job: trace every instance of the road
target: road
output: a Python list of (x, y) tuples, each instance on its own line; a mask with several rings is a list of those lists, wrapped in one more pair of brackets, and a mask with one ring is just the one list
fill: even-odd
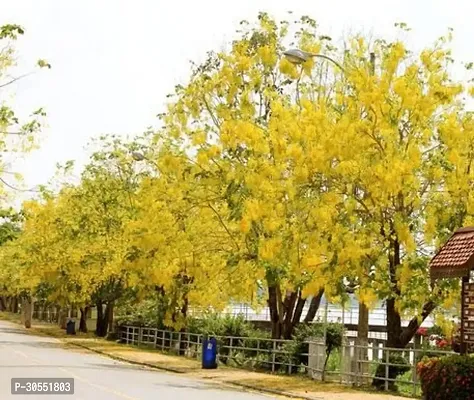
[[(47, 400), (45, 399), (66, 400), (148, 400), (182, 399), (203, 400), (268, 400), (276, 397), (239, 391), (228, 388), (217, 387), (207, 383), (167, 373), (158, 372), (137, 366), (119, 362), (98, 355), (65, 349), (59, 341), (53, 338), (35, 336), (27, 333), (16, 325), (5, 321), (0, 321), (0, 400), (7, 399)], [(58, 378), (75, 378), (74, 395), (38, 395), (34, 394), (24, 395), (11, 395), (11, 378)]]

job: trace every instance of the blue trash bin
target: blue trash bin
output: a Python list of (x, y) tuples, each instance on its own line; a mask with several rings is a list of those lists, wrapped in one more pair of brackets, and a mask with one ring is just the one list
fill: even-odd
[(202, 369), (217, 369), (216, 355), (217, 357), (217, 342), (215, 338), (211, 337), (210, 339), (206, 339), (203, 341), (202, 358)]
[(75, 321), (73, 320), (69, 320), (66, 325), (66, 333), (69, 335), (76, 335), (75, 326)]

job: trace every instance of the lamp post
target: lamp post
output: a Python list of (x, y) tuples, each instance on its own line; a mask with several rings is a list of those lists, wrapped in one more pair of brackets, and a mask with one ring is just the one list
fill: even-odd
[(298, 49), (290, 49), (282, 53), (287, 59), (287, 60), (296, 65), (302, 64), (311, 58), (315, 57), (324, 59), (332, 63), (344, 72), (344, 68), (336, 61), (330, 57), (322, 54), (312, 53), (308, 52)]
[[(321, 54), (307, 52), (303, 50), (299, 49), (291, 49), (283, 52), (283, 54), (289, 62), (295, 65), (300, 65), (304, 63), (311, 58), (315, 57), (324, 59), (330, 62), (336, 66), (344, 73), (346, 73), (344, 69), (338, 62), (331, 58), (325, 55)], [(303, 69), (301, 67), (300, 75), (296, 83), (296, 89), (297, 101), (299, 104), (299, 83), (303, 73)]]
[(130, 153), (133, 159), (134, 160), (138, 162), (145, 161), (151, 164), (157, 169), (159, 169), (159, 167), (157, 163), (151, 160), (142, 153), (141, 152), (133, 151)]
[[(346, 72), (342, 65), (333, 59), (325, 55), (307, 52), (300, 49), (291, 49), (283, 52), (283, 54), (289, 62), (295, 65), (300, 65), (304, 63), (311, 58), (321, 58), (330, 62), (336, 66), (344, 73)], [(323, 333), (324, 346), (325, 346), (327, 350), (327, 336), (328, 314), (328, 301), (325, 295), (325, 308), (324, 312)], [(297, 82), (297, 96), (299, 99), (299, 93), (298, 88), (299, 82), (301, 75)], [(342, 323), (344, 327), (344, 308), (343, 311), (343, 319)], [(325, 371), (323, 371), (323, 382), (325, 378)], [(327, 352), (326, 355), (327, 358)]]
[(143, 154), (139, 152), (134, 151), (130, 153), (132, 157), (135, 161), (142, 161), (146, 159), (146, 158)]

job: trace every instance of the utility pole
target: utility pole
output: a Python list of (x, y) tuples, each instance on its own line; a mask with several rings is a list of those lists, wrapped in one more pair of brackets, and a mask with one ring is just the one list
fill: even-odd
[[(368, 344), (369, 322), (369, 310), (366, 304), (359, 301), (358, 331), (356, 345), (357, 343), (356, 355), (357, 353), (357, 359), (359, 362), (358, 375), (362, 377), (368, 374), (368, 363), (365, 361), (368, 361)], [(372, 76), (375, 75), (375, 53), (371, 52), (370, 55), (370, 72)], [(361, 385), (366, 383), (364, 378), (361, 379)]]

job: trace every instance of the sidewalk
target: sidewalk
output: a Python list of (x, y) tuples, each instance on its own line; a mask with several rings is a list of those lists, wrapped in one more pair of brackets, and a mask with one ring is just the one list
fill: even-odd
[[(118, 360), (141, 365), (148, 368), (154, 368), (170, 373), (185, 374), (189, 377), (206, 381), (212, 380), (214, 384), (228, 385), (294, 398), (313, 400), (402, 400), (408, 398), (393, 395), (365, 392), (340, 385), (319, 382), (302, 377), (293, 377), (267, 374), (220, 366), (215, 370), (203, 370), (199, 361), (194, 359), (164, 354), (156, 350), (139, 348), (95, 338), (90, 335), (79, 334), (75, 337), (68, 336), (55, 325), (34, 321), (33, 326), (29, 331), (33, 334), (41, 334), (55, 337), (67, 347), (82, 351), (92, 351)], [(15, 315), (0, 313), (0, 318), (19, 323), (19, 319)]]

